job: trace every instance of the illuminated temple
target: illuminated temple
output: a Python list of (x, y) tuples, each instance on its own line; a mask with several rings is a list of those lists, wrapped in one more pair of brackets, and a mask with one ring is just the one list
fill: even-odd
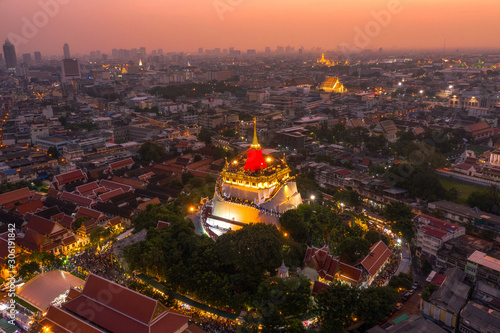
[(203, 206), (201, 217), (205, 231), (214, 238), (230, 230), (236, 230), (249, 223), (263, 223), (274, 224), (279, 227), (279, 218), (281, 214), (290, 209), (296, 208), (302, 201), (301, 197), (297, 190), (295, 181), (289, 175), (291, 171), (284, 158), (277, 158), (270, 155), (265, 156), (257, 139), (256, 126), (254, 121), (254, 134), (252, 146), (232, 161), (226, 163), (216, 184), (214, 198)]

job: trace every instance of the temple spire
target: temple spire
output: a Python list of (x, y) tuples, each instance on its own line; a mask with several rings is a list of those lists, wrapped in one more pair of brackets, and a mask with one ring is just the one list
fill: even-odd
[(254, 132), (253, 141), (251, 147), (252, 148), (256, 149), (260, 149), (260, 145), (257, 138), (256, 120), (256, 118), (255, 117), (254, 120)]

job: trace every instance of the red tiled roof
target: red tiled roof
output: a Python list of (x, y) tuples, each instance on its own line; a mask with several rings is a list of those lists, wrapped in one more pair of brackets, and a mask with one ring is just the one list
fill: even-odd
[(121, 219), (119, 217), (115, 217), (113, 218), (108, 221), (108, 225), (112, 227), (117, 225), (121, 224)]
[(159, 199), (157, 197), (150, 200), (144, 202), (140, 204), (139, 205), (139, 209), (142, 210), (146, 210), (147, 206), (151, 204), (156, 205), (154, 204), (159, 204), (161, 203)]
[(26, 228), (27, 230), (31, 230), (35, 231), (41, 235), (50, 235), (55, 226), (55, 222), (36, 215), (32, 215), (29, 219)]
[(119, 188), (121, 188), (124, 192), (128, 192), (132, 190), (132, 187), (117, 182), (106, 180), (105, 181), (104, 179), (100, 181), (100, 186), (103, 187), (107, 188), (109, 190), (113, 190)]
[(38, 211), (39, 210), (43, 209), (43, 203), (39, 200), (35, 200), (37, 201), (33, 201), (17, 206), (16, 210), (19, 214), (24, 216), (27, 213), (34, 213)]
[(132, 166), (135, 162), (130, 158), (127, 159), (109, 164), (109, 166), (110, 170), (114, 170), (125, 167), (130, 166)]
[(78, 317), (73, 315), (66, 311), (62, 309), (55, 307), (51, 305), (48, 310), (47, 314), (40, 322), (41, 327), (48, 327), (52, 333), (71, 333), (75, 332), (86, 333), (104, 333), (105, 331), (99, 329), (84, 321)]
[(351, 174), (351, 172), (350, 171), (345, 169), (340, 169), (342, 170), (336, 170), (334, 173), (345, 176)]
[(66, 201), (74, 203), (78, 205), (87, 207), (91, 207), (93, 203), (93, 200), (85, 197), (67, 192), (63, 192), (63, 193), (60, 197), (60, 199)]
[(96, 222), (107, 218), (108, 217), (100, 212), (84, 207), (79, 207), (75, 216), (75, 218), (84, 217), (88, 217), (95, 220)]
[(114, 182), (126, 185), (133, 188), (143, 188), (147, 185), (146, 184), (140, 181), (114, 176), (112, 179)]
[(119, 195), (125, 193), (122, 188), (118, 188), (116, 189), (103, 194), (99, 195), (99, 199), (104, 202), (108, 201), (109, 200), (114, 197)]
[(380, 241), (371, 247), (370, 253), (364, 258), (361, 264), (368, 272), (372, 276), (376, 274), (377, 272), (384, 264), (390, 256), (391, 252), (384, 242)]
[(72, 182), (84, 179), (86, 180), (87, 176), (83, 173), (81, 169), (79, 169), (66, 173), (57, 175), (54, 178), (58, 185), (59, 186)]
[(448, 236), (448, 232), (442, 230), (431, 226), (423, 225), (425, 226), (421, 226), (421, 229), (424, 230), (424, 233), (429, 236), (440, 239), (443, 239), (447, 234)]
[(339, 278), (356, 286), (360, 284), (361, 280), (362, 272), (362, 270), (347, 264), (346, 264), (342, 262), (339, 263), (340, 269), (340, 273)]
[[(100, 277), (92, 274), (90, 274), (86, 282), (81, 295), (64, 304), (63, 307), (69, 310), (109, 331), (116, 332), (153, 333), (173, 333), (177, 331), (187, 324), (189, 317), (177, 314), (171, 313), (155, 300)], [(106, 298), (105, 304), (102, 304), (103, 296), (103, 290), (108, 290), (112, 297)], [(87, 308), (98, 308), (102, 310), (91, 313), (81, 310)]]
[(491, 126), (486, 122), (479, 122), (477, 123), (476, 123), (466, 126), (466, 131), (468, 132), (472, 132), (473, 134), (479, 132), (483, 132), (487, 130), (491, 130)]
[(76, 242), (77, 241), (75, 236), (74, 235), (70, 235), (72, 236), (67, 237), (62, 240), (62, 244), (65, 246), (67, 246)]
[(95, 181), (76, 187), (76, 193), (77, 191), (79, 195), (85, 196), (92, 192), (93, 190), (98, 188), (98, 185), (96, 181)]
[(20, 189), (1, 194), (0, 195), (0, 206), (2, 206), (6, 204), (11, 203), (25, 199), (31, 198), (34, 195), (35, 191), (30, 191), (28, 187), (25, 187)]
[(423, 214), (421, 214), (417, 216), (416, 215), (415, 219), (420, 222), (425, 221), (429, 221), (429, 225), (447, 232), (454, 232), (458, 230), (464, 228), (462, 227), (443, 220), (434, 217), (429, 215)]
[(166, 227), (169, 227), (171, 224), (169, 222), (161, 221), (159, 220), (157, 223), (156, 229), (162, 229)]
[(313, 287), (312, 292), (312, 296), (315, 297), (324, 290), (329, 288), (329, 285), (321, 282), (319, 281), (315, 281)]

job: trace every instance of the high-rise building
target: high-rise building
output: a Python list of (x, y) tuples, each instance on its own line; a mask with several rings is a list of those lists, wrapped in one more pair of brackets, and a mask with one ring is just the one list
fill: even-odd
[(17, 64), (17, 59), (15, 49), (15, 47), (7, 38), (3, 47), (4, 55), (7, 68), (9, 69), (12, 68), (16, 68)]
[(74, 59), (63, 59), (62, 62), (62, 77), (64, 82), (69, 81), (73, 79), (76, 79), (81, 78), (81, 73), (79, 64), (78, 60)]
[(70, 51), (69, 46), (66, 42), (63, 47), (64, 59), (70, 59)]
[(163, 49), (161, 48), (159, 49), (158, 50), (158, 55), (161, 56), (164, 54)]
[(139, 50), (140, 56), (141, 59), (145, 59), (147, 55), (146, 50), (146, 48), (145, 47), (141, 47)]
[(27, 53), (22, 55), (23, 63), (27, 66), (28, 66), (32, 64), (32, 58), (30, 53)]
[(0, 54), (0, 63), (4, 62), (3, 61), (3, 54)]
[(265, 50), (265, 54), (271, 54), (271, 48), (270, 47), (266, 47)]
[(254, 49), (248, 49), (247, 51), (247, 55), (256, 55), (256, 50)]
[(42, 61), (42, 57), (40, 52), (39, 51), (35, 51), (34, 54), (35, 63), (38, 64), (40, 64)]
[(204, 49), (200, 47), (199, 49), (198, 47), (198, 53), (201, 54), (203, 53)]

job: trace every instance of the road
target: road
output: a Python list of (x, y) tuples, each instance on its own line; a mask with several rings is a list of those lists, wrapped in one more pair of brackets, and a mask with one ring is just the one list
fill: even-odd
[(193, 222), (195, 226), (195, 230), (196, 234), (201, 235), (203, 234), (203, 229), (201, 225), (200, 212), (198, 211), (191, 215), (188, 215), (187, 218), (191, 219)]

